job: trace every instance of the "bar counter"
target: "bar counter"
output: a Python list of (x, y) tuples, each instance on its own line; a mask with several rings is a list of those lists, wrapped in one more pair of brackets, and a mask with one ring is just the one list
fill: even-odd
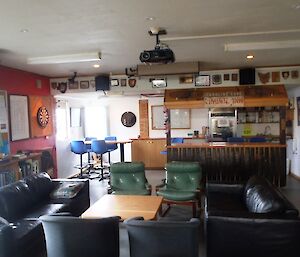
[(167, 147), (168, 155), (167, 154), (168, 161), (196, 161), (200, 163), (205, 177), (209, 182), (240, 183), (245, 182), (250, 176), (256, 174), (266, 177), (274, 184), (278, 186), (286, 186), (286, 144), (266, 143), (233, 143), (211, 142), (209, 143), (188, 143), (173, 145)]

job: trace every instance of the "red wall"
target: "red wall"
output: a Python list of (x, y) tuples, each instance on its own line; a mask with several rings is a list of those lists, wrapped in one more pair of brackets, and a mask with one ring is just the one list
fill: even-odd
[[(32, 73), (14, 69), (2, 66), (0, 66), (0, 90), (6, 90), (8, 94), (31, 95), (50, 96), (50, 82), (48, 77), (43, 76)], [(19, 150), (28, 150), (26, 149), (34, 150), (49, 147), (54, 148), (53, 155), (55, 159), (55, 134), (46, 138), (47, 137), (36, 138), (11, 142), (10, 143), (10, 149), (12, 154)], [(41, 88), (37, 88), (36, 84), (37, 79), (41, 81)]]

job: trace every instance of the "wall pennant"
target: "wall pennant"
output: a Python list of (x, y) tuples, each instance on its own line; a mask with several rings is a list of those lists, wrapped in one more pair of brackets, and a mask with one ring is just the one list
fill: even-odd
[(262, 73), (258, 72), (258, 76), (261, 82), (264, 84), (268, 83), (270, 79), (270, 74), (269, 72), (265, 73)]

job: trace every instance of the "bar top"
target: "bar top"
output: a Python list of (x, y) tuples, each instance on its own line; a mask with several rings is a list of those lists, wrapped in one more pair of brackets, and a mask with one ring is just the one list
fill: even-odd
[(247, 142), (243, 143), (236, 143), (218, 142), (212, 142), (208, 143), (186, 143), (167, 146), (167, 148), (235, 148), (239, 147), (252, 148), (262, 147), (281, 148), (285, 148), (286, 146), (286, 144), (273, 143), (251, 143)]

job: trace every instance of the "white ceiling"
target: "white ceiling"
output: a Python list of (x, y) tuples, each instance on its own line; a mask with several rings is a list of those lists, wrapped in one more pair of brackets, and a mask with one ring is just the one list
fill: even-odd
[[(75, 70), (80, 75), (91, 75), (103, 73), (124, 73), (125, 67), (132, 67), (140, 64), (139, 57), (140, 52), (154, 47), (155, 38), (148, 35), (147, 31), (153, 26), (157, 26), (165, 28), (168, 34), (160, 39), (166, 42), (175, 53), (176, 61), (200, 61), (201, 69), (238, 68), (248, 66), (279, 66), (300, 64), (300, 48), (286, 49), (258, 50), (250, 52), (256, 57), (251, 61), (247, 61), (245, 57), (248, 52), (224, 52), (224, 44), (231, 43), (300, 40), (300, 8), (295, 8), (300, 0), (185, 0), (86, 0), (25, 0), (0, 0), (0, 64), (53, 77), (71, 75)], [(27, 65), (26, 61), (28, 57), (39, 57), (56, 55), (84, 53), (94, 51), (99, 51), (103, 54), (99, 69), (92, 68), (92, 63), (78, 63), (54, 65)], [(202, 36), (198, 39), (178, 40), (189, 36)], [(146, 17), (155, 17), (154, 21), (146, 20)], [(28, 29), (27, 33), (19, 32), (23, 29)]]

